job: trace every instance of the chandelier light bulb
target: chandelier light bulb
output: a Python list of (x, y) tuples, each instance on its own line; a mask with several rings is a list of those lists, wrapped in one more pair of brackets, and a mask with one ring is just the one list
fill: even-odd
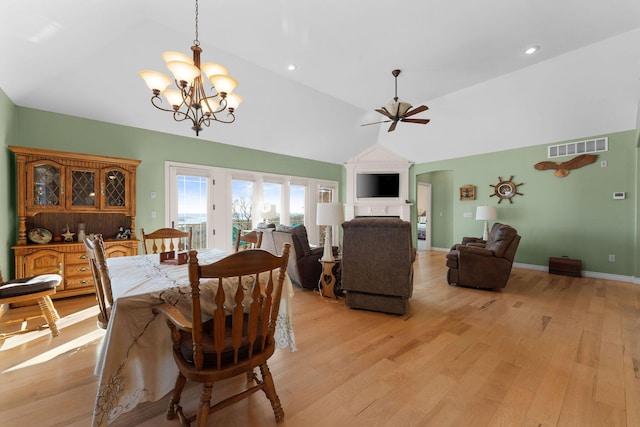
[(187, 55), (180, 52), (172, 51), (167, 51), (162, 54), (162, 57), (165, 62), (178, 61), (186, 62), (192, 64), (194, 63), (192, 58)]
[(225, 67), (219, 64), (211, 62), (201, 64), (201, 69), (209, 80), (212, 75), (228, 75), (228, 69)]
[(210, 114), (214, 113), (218, 111), (220, 107), (220, 103), (216, 100), (212, 98), (206, 98), (208, 99), (203, 99), (200, 104), (202, 109), (205, 114)]
[(243, 100), (242, 96), (241, 96), (236, 93), (231, 93), (226, 96), (227, 103), (227, 107), (231, 110), (236, 110), (239, 105), (239, 104), (243, 102)]
[(163, 92), (172, 82), (171, 78), (166, 75), (162, 73), (150, 70), (143, 70), (139, 72), (139, 76), (144, 80), (148, 88), (153, 91)]
[(210, 81), (218, 92), (218, 93), (223, 94), (223, 93), (227, 95), (231, 93), (238, 83), (235, 79), (231, 77), (226, 75), (222, 75), (218, 74), (219, 75), (212, 75), (209, 79)]
[(165, 97), (171, 106), (176, 107), (174, 106), (179, 106), (183, 103), (183, 99), (182, 92), (178, 90), (172, 89), (168, 89), (161, 93), (165, 96)]
[(174, 76), (177, 81), (184, 81), (189, 83), (190, 86), (196, 77), (200, 76), (200, 70), (194, 65), (187, 62), (181, 61), (171, 61), (167, 63), (167, 66)]

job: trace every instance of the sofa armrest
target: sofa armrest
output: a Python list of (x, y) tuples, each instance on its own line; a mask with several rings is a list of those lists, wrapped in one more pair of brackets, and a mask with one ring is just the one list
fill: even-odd
[(461, 246), (457, 249), (461, 255), (464, 254), (474, 255), (488, 257), (495, 257), (494, 251), (478, 246)]
[(486, 241), (481, 238), (473, 237), (463, 237), (462, 242), (463, 245), (466, 245), (470, 243), (474, 243), (486, 244)]

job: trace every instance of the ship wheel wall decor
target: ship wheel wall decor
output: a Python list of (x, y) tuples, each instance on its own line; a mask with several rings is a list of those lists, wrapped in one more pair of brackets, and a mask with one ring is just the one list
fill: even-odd
[(510, 203), (514, 203), (512, 199), (515, 195), (524, 195), (518, 191), (518, 187), (524, 184), (524, 183), (515, 184), (513, 181), (514, 176), (510, 176), (509, 180), (503, 180), (502, 176), (497, 178), (499, 181), (497, 185), (489, 185), (494, 188), (494, 194), (491, 194), (490, 197), (497, 196), (499, 199), (498, 203), (501, 203), (503, 199), (508, 199)]

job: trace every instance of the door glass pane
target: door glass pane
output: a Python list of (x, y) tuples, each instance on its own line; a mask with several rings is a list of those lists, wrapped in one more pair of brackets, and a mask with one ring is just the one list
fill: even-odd
[(38, 165), (34, 169), (34, 204), (41, 206), (60, 206), (61, 178), (61, 170), (51, 165)]
[(72, 186), (72, 206), (95, 206), (95, 173), (90, 171), (83, 171), (75, 170), (71, 172)]
[(264, 204), (262, 212), (263, 217), (262, 218), (264, 221), (269, 223), (280, 224), (281, 203), (281, 198), (282, 184), (265, 182), (263, 185), (263, 198)]
[(253, 192), (254, 184), (252, 181), (236, 180), (232, 180), (232, 225), (233, 229), (232, 236), (232, 243), (235, 243), (238, 233), (243, 230), (249, 230), (253, 229), (252, 220)]
[(290, 185), (290, 202), (289, 213), (291, 225), (292, 226), (305, 223), (305, 197), (306, 187), (302, 185)]
[(207, 209), (208, 179), (204, 177), (195, 176), (177, 175), (178, 205), (178, 224), (174, 224), (175, 227), (186, 232), (190, 226), (192, 229), (192, 241), (193, 249), (203, 249), (207, 247)]
[(123, 172), (116, 170), (108, 170), (105, 174), (105, 202), (107, 206), (124, 206), (126, 202), (126, 191), (127, 187), (126, 182), (126, 176)]

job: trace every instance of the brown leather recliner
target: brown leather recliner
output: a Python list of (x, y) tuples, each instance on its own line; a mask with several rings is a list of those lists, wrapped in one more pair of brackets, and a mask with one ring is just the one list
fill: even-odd
[(455, 284), (462, 286), (487, 289), (496, 288), (504, 288), (508, 280), (517, 248), (521, 238), (515, 229), (505, 224), (495, 223), (486, 241), (476, 238), (463, 237), (463, 243), (454, 245), (446, 257), (446, 264), (449, 268), (447, 275), (448, 284)]

